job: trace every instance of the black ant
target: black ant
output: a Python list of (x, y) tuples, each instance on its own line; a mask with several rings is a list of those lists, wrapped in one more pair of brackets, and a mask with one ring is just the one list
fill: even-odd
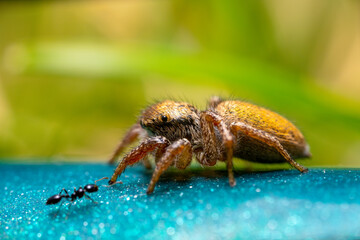
[[(90, 193), (98, 191), (99, 187), (96, 184), (96, 182), (106, 179), (108, 179), (108, 177), (104, 177), (100, 179), (99, 179), (94, 182), (94, 184), (88, 184), (83, 187), (79, 187), (78, 189), (74, 188), (74, 192), (70, 196), (68, 192), (65, 188), (62, 189), (59, 194), (54, 195), (47, 199), (46, 205), (51, 205), (56, 204), (60, 202), (62, 198), (65, 198), (71, 202), (74, 202), (77, 198), (81, 199), (80, 198), (84, 197), (94, 202), (94, 203), (98, 203), (95, 201), (88, 195), (85, 193)], [(65, 194), (61, 194), (64, 190)]]

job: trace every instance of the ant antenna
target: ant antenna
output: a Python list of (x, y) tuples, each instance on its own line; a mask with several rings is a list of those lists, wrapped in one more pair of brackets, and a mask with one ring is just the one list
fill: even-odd
[(109, 187), (107, 188), (114, 186), (116, 184), (123, 184), (123, 182), (122, 181), (118, 181), (116, 182), (112, 183), (114, 184), (108, 185), (101, 185), (104, 187)]
[(106, 179), (108, 179), (108, 177), (104, 177), (100, 179), (99, 179), (94, 182), (96, 185), (96, 182)]

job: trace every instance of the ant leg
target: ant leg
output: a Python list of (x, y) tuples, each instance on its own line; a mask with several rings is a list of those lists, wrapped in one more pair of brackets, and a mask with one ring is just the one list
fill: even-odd
[(188, 154), (191, 149), (191, 144), (187, 139), (183, 138), (183, 139), (178, 140), (172, 144), (168, 147), (167, 148), (165, 153), (161, 159), (158, 162), (155, 169), (151, 180), (147, 190), (147, 194), (151, 194), (153, 191), (155, 187), (155, 185), (159, 179), (160, 175), (173, 163), (175, 158), (181, 154), (185, 152), (184, 157), (188, 157), (191, 162), (192, 154)]
[(109, 188), (117, 184), (123, 184), (123, 182), (121, 181), (117, 181), (115, 182), (110, 185), (102, 185), (100, 186), (105, 187)]
[(275, 137), (261, 130), (256, 129), (244, 123), (239, 122), (234, 124), (230, 127), (236, 131), (240, 131), (244, 134), (248, 136), (258, 140), (270, 146), (275, 148), (285, 159), (289, 164), (301, 172), (308, 172), (308, 169), (300, 164), (293, 160), (289, 154)]
[[(56, 218), (54, 217), (58, 217), (57, 216), (60, 211), (60, 210), (65, 202), (62, 200), (60, 206), (59, 205), (58, 209), (53, 217)], [(67, 194), (68, 195), (62, 195), (63, 198), (67, 198), (65, 199), (71, 202), (69, 203), (72, 203), (71, 200), (67, 199), (71, 197)], [(60, 193), (64, 190), (63, 188)], [(65, 192), (67, 193), (66, 189)]]
[[(63, 191), (67, 194), (65, 195), (62, 196), (66, 198), (66, 199), (70, 198), (70, 196), (68, 192), (64, 187), (60, 192), (59, 194), (60, 196)], [(75, 188), (74, 187), (74, 189), (75, 189)]]
[(65, 219), (66, 220), (69, 218), (70, 210), (73, 205), (73, 201), (70, 201), (70, 205), (69, 203), (67, 213)]
[(60, 212), (60, 210), (64, 203), (64, 201), (62, 201), (56, 212), (53, 216), (53, 218), (56, 218), (57, 217), (59, 212)]
[(100, 179), (99, 179), (94, 182), (95, 185), (96, 183), (96, 182), (106, 179), (108, 179), (108, 177), (104, 177)]
[(85, 194), (85, 198), (86, 198), (92, 201), (93, 203), (98, 204), (98, 202), (97, 202), (90, 197), (89, 195)]
[[(209, 165), (214, 165), (217, 160), (225, 160), (227, 168), (230, 186), (235, 186), (236, 183), (233, 172), (233, 137), (225, 123), (222, 117), (215, 113), (210, 111), (202, 112), (200, 117), (203, 139), (204, 151), (204, 155), (202, 160)], [(218, 130), (222, 139), (222, 144), (218, 144), (214, 127), (216, 127)], [(225, 149), (225, 156), (221, 154), (223, 146)]]
[(144, 158), (147, 154), (153, 151), (157, 148), (165, 148), (169, 145), (169, 141), (165, 138), (161, 136), (159, 136), (155, 137), (149, 138), (142, 142), (139, 146), (134, 149), (123, 158), (123, 159), (118, 165), (114, 172), (114, 173), (109, 181), (110, 186), (111, 185), (115, 183), (119, 175), (124, 171), (127, 166), (132, 165)]
[(59, 192), (58, 196), (59, 194), (60, 196), (63, 191), (68, 195), (69, 195), (66, 189), (64, 188)]
[(145, 130), (142, 129), (139, 123), (136, 123), (130, 128), (118, 145), (109, 161), (108, 162), (109, 164), (113, 164), (126, 147), (128, 146), (136, 140), (138, 139), (141, 134), (145, 134), (146, 133)]

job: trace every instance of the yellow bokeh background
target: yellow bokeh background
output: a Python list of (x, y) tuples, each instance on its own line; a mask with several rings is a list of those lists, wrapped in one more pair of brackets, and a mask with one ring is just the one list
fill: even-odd
[(356, 1), (314, 1), (306, 0), (282, 1), (278, 0), (238, 2), (234, 1), (163, 1), (137, 0), (133, 1), (12, 1), (0, 3), (0, 133), (0, 157), (5, 161), (59, 161), (72, 159), (91, 161), (105, 161), (109, 156), (126, 129), (135, 121), (141, 109), (156, 100), (170, 98), (189, 101), (201, 109), (205, 108), (206, 102), (212, 95), (242, 99), (271, 109), (285, 116), (299, 127), (310, 144), (313, 156), (305, 165), (321, 166), (360, 166), (360, 3)]

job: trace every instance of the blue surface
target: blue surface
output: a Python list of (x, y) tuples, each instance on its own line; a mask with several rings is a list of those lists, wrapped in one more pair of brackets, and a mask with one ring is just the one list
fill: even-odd
[(99, 191), (90, 195), (100, 204), (95, 204), (85, 199), (78, 200), (73, 205), (65, 204), (59, 209), (58, 205), (46, 206), (45, 201), (51, 196), (58, 193), (62, 187), (69, 189), (85, 185), (103, 176), (111, 176), (114, 167), (105, 165), (15, 165), (1, 164), (0, 169), (1, 180), (0, 211), (0, 239), (99, 239), (114, 239), (133, 238), (151, 239), (155, 237), (162, 239), (221, 239), (225, 238), (252, 239), (360, 239), (360, 170), (311, 169), (308, 174), (299, 174), (296, 170), (250, 173), (236, 172), (237, 186), (233, 188), (229, 187), (225, 171), (198, 170), (182, 172), (174, 171), (164, 174), (151, 197), (144, 194), (152, 172), (144, 170), (142, 166), (128, 168), (121, 178), (123, 183), (110, 188), (101, 187)]

